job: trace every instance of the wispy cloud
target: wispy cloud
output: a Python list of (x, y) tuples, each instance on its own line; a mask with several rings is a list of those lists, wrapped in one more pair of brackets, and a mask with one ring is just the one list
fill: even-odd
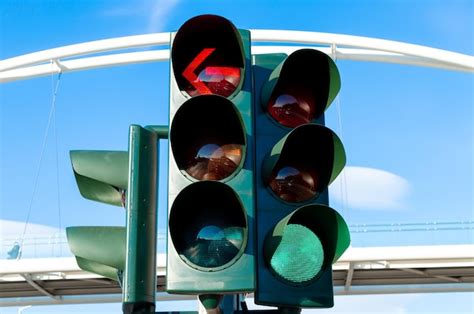
[(109, 8), (102, 12), (104, 16), (116, 18), (131, 17), (135, 17), (145, 20), (145, 32), (151, 33), (163, 31), (175, 7), (179, 4), (180, 0), (143, 0), (134, 2), (133, 5), (128, 4), (124, 6), (118, 6), (111, 8)]
[(394, 210), (406, 208), (406, 200), (411, 190), (409, 182), (405, 179), (395, 174), (383, 170), (363, 167), (346, 167), (343, 171), (333, 183), (330, 188), (331, 197), (340, 203), (345, 204), (350, 208), (373, 210)]
[(155, 32), (162, 31), (174, 8), (176, 7), (180, 0), (157, 0), (153, 1), (153, 5), (150, 12), (148, 22), (148, 32), (152, 33)]

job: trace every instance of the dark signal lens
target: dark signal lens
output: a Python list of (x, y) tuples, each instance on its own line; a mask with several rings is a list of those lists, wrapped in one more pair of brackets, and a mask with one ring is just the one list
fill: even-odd
[(311, 199), (316, 196), (318, 185), (318, 176), (314, 171), (302, 169), (301, 167), (284, 166), (275, 170), (272, 174), (269, 181), (269, 186), (276, 195), (287, 202), (303, 202)]
[(271, 98), (268, 104), (268, 113), (279, 123), (288, 127), (296, 127), (311, 122), (315, 117), (315, 112), (314, 105), (311, 101), (307, 101), (305, 97), (300, 96), (296, 97), (289, 94), (282, 93)]
[(246, 140), (244, 127), (239, 115), (231, 101), (223, 97), (215, 95), (203, 95), (189, 99), (177, 111), (170, 127), (170, 140), (173, 156), (179, 169), (185, 174), (200, 181), (220, 181), (238, 172), (244, 160)]
[(186, 172), (197, 180), (221, 180), (229, 176), (237, 169), (241, 162), (243, 151), (243, 145), (235, 144), (220, 144), (211, 142), (204, 144), (197, 148), (193, 158), (190, 158), (190, 163), (186, 169)]
[(246, 243), (248, 230), (245, 211), (240, 199), (233, 189), (224, 183), (209, 181), (194, 182), (182, 190), (177, 196), (172, 205), (169, 216), (169, 230), (172, 242), (177, 252), (182, 259), (189, 264), (209, 269), (222, 267), (236, 259), (242, 253)]
[(244, 228), (235, 227), (225, 228), (213, 225), (208, 225), (201, 228), (194, 240), (190, 241), (189, 246), (183, 253), (186, 258), (192, 263), (202, 267), (210, 268), (222, 266), (229, 262), (237, 255), (244, 244)]

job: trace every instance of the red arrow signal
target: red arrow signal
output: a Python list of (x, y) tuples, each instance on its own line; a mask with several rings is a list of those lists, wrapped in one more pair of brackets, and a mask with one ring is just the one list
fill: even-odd
[(195, 71), (217, 48), (204, 48), (191, 62), (182, 73), (183, 77), (187, 79), (194, 88), (194, 90), (188, 90), (188, 93), (192, 96), (208, 94), (217, 94), (226, 97), (230, 96), (236, 89), (240, 81), (241, 69), (237, 67), (230, 67), (208, 66), (197, 75), (196, 75)]

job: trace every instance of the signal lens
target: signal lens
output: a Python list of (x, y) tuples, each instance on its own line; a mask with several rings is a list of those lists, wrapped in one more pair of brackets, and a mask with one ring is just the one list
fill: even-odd
[(198, 233), (195, 239), (189, 243), (188, 248), (183, 253), (186, 258), (191, 262), (202, 267), (210, 268), (217, 267), (224, 265), (231, 261), (238, 253), (243, 245), (244, 239), (244, 232), (243, 228), (235, 227), (222, 228), (221, 226), (209, 225), (203, 227)]
[(196, 179), (199, 180), (221, 180), (232, 174), (238, 167), (242, 159), (243, 149), (243, 145), (235, 144), (226, 144), (222, 145), (214, 143), (207, 143), (197, 148), (194, 158), (189, 158), (191, 159), (190, 163), (186, 169), (186, 172)]
[(241, 202), (234, 190), (224, 183), (209, 181), (194, 182), (182, 190), (177, 196), (170, 211), (169, 222), (169, 230), (172, 242), (182, 260), (191, 265), (208, 270), (214, 270), (220, 267), (225, 267), (237, 259), (243, 252), (246, 242), (246, 237), (248, 232), (245, 212)]
[[(215, 94), (227, 97), (231, 95), (236, 90), (239, 85), (241, 77), (241, 68), (226, 66), (213, 66), (213, 64), (220, 64), (226, 61), (224, 60), (219, 61), (215, 58), (210, 58), (216, 48), (205, 48), (199, 53), (182, 73), (183, 77), (190, 83), (184, 87), (185, 91), (192, 97), (200, 95), (211, 94)], [(196, 75), (195, 71), (197, 71), (198, 67), (203, 69)], [(211, 61), (206, 61), (206, 59)]]
[(282, 199), (289, 202), (301, 202), (306, 201), (312, 198), (316, 195), (318, 184), (318, 177), (314, 171), (305, 170), (300, 167), (284, 166), (273, 172), (269, 182), (269, 186), (276, 195)]
[(284, 94), (284, 93), (271, 98), (268, 104), (268, 113), (279, 123), (288, 127), (296, 127), (311, 122), (315, 117), (314, 104), (306, 100), (305, 97), (295, 97), (290, 94)]
[(179, 169), (195, 179), (217, 181), (222, 180), (237, 172), (243, 161), (245, 152), (245, 132), (239, 114), (230, 100), (216, 95), (205, 95), (195, 97), (185, 102), (177, 111), (171, 125), (170, 138), (172, 151)]
[(321, 270), (324, 260), (324, 251), (321, 242), (315, 233), (305, 226), (298, 224), (288, 224), (285, 228), (282, 235), (281, 241), (272, 256), (270, 262), (271, 267), (278, 275), (287, 280), (294, 283), (304, 283), (314, 278)]
[(245, 61), (242, 39), (240, 33), (229, 20), (215, 15), (204, 15), (189, 20), (176, 32), (171, 49), (171, 60), (174, 75), (179, 89), (192, 97), (211, 94), (222, 96), (226, 98), (232, 95), (240, 87)]

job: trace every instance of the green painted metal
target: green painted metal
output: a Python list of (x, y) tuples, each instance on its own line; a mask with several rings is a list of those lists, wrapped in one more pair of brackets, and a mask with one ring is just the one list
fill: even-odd
[[(71, 159), (77, 183), (82, 195), (86, 198), (123, 207), (126, 200), (127, 216), (127, 227), (67, 227), (68, 242), (78, 264), (83, 269), (119, 281), (119, 273), (124, 273), (123, 296), (123, 313), (154, 313), (155, 305), (156, 275), (156, 211), (158, 138), (167, 136), (167, 127), (152, 127), (151, 131), (132, 124), (130, 128), (129, 152), (103, 151), (71, 151)], [(126, 190), (127, 198), (123, 197)]]
[[(202, 200), (186, 197), (186, 188), (206, 182), (200, 182), (185, 173), (179, 168), (173, 149), (180, 145), (189, 145), (185, 135), (176, 137), (182, 139), (182, 143), (175, 143), (176, 138), (174, 120), (179, 114), (180, 108), (185, 108), (188, 101), (199, 107), (201, 100), (205, 103), (206, 98), (213, 99), (221, 96), (211, 95), (191, 97), (179, 89), (178, 82), (180, 74), (179, 69), (184, 69), (193, 57), (186, 61), (175, 59), (186, 53), (181, 50), (199, 51), (204, 48), (217, 47), (227, 41), (220, 38), (222, 29), (212, 27), (208, 24), (203, 27), (209, 34), (204, 35), (196, 24), (188, 31), (190, 36), (179, 36), (180, 43), (176, 48), (175, 43), (176, 34), (172, 34), (172, 43), (170, 85), (170, 129), (168, 202), (170, 222), (168, 239), (167, 262), (167, 291), (171, 293), (192, 294), (217, 294), (253, 291), (255, 286), (254, 275), (254, 194), (253, 183), (254, 179), (253, 112), (250, 42), (250, 32), (246, 30), (238, 30), (227, 20), (220, 18), (227, 34), (232, 34), (228, 39), (237, 41), (231, 45), (240, 47), (244, 65), (239, 86), (222, 104), (232, 105), (235, 113), (241, 127), (239, 132), (243, 133), (245, 145), (243, 159), (235, 172), (228, 177), (216, 183), (204, 186)], [(220, 225), (226, 221), (220, 220), (222, 215), (204, 215), (205, 210), (196, 210), (197, 205), (205, 202), (206, 197), (211, 198), (216, 196), (215, 186), (224, 185), (231, 189), (236, 196), (237, 202), (241, 204), (244, 226), (239, 221), (239, 230), (244, 230), (243, 243), (227, 236), (228, 242), (208, 241), (210, 245), (226, 245), (234, 241), (240, 249), (238, 253), (226, 263), (217, 262), (213, 265), (207, 265), (198, 258), (185, 257), (180, 245), (173, 242), (173, 238), (189, 235), (191, 242), (196, 241), (200, 232), (217, 235), (228, 234), (226, 227)], [(187, 120), (197, 120), (188, 125), (183, 121), (182, 131), (194, 135), (214, 127), (212, 123), (206, 124), (200, 122), (198, 114), (189, 114)], [(226, 119), (211, 112), (204, 112), (211, 119)], [(206, 46), (199, 46), (198, 38), (206, 37)], [(183, 38), (195, 38), (187, 45), (182, 41)], [(216, 230), (212, 224), (224, 232), (211, 233)], [(185, 200), (186, 206), (178, 204)], [(174, 211), (180, 211), (176, 216)], [(216, 55), (220, 49), (215, 50)]]
[(123, 270), (119, 269), (99, 263), (94, 261), (79, 257), (76, 256), (76, 261), (79, 267), (83, 270), (97, 274), (116, 281), (120, 282), (120, 279), (118, 273), (119, 272)]
[(216, 309), (220, 306), (219, 305), (223, 298), (223, 295), (213, 294), (203, 294), (205, 295), (200, 295), (198, 296), (199, 300), (206, 310), (211, 310)]
[[(257, 246), (256, 255), (257, 260), (255, 300), (257, 304), (277, 306), (280, 312), (297, 313), (303, 308), (333, 307), (332, 265), (350, 244), (349, 232), (343, 218), (333, 209), (328, 206), (328, 196), (327, 185), (331, 183), (343, 169), (346, 160), (343, 145), (334, 132), (324, 126), (324, 111), (332, 102), (340, 88), (340, 78), (335, 64), (328, 56), (318, 52), (302, 50), (287, 57), (281, 54), (258, 55), (253, 58), (254, 92), (255, 108), (255, 133), (256, 153), (255, 157), (256, 171), (255, 177), (256, 199)], [(324, 181), (313, 198), (299, 203), (291, 203), (280, 199), (273, 193), (268, 185), (269, 175), (279, 161), (300, 158), (304, 165), (324, 161), (323, 173)], [(275, 90), (284, 88), (281, 84), (289, 81), (298, 82), (300, 88), (318, 91), (317, 107), (317, 114), (313, 122), (292, 129), (279, 125), (267, 112), (267, 103)], [(307, 260), (295, 258), (297, 254), (302, 255), (308, 254)], [(299, 267), (303, 270), (300, 275), (295, 270)], [(277, 259), (272, 267), (272, 258)], [(303, 236), (305, 241), (297, 238)]]
[(157, 216), (156, 212), (157, 178), (157, 156), (158, 142), (157, 134), (136, 125), (131, 125), (129, 141), (129, 173), (127, 195), (126, 265), (124, 274), (123, 305), (124, 313), (154, 313), (155, 305), (156, 281), (156, 260)]
[(123, 227), (108, 227), (82, 226), (80, 227), (70, 227), (66, 228), (66, 232), (69, 246), (72, 252), (75, 256), (78, 264), (81, 269), (107, 277), (114, 280), (118, 280), (117, 275), (117, 271), (125, 269), (125, 249), (126, 229)]
[(145, 129), (156, 133), (159, 140), (160, 139), (168, 139), (169, 135), (169, 127), (166, 125), (157, 125), (159, 126), (153, 125), (149, 125), (151, 126), (145, 126)]
[(70, 152), (70, 156), (74, 173), (78, 187), (82, 196), (88, 199), (117, 206), (122, 206), (122, 191), (127, 189), (128, 163), (128, 152), (124, 151), (95, 151), (79, 150)]

